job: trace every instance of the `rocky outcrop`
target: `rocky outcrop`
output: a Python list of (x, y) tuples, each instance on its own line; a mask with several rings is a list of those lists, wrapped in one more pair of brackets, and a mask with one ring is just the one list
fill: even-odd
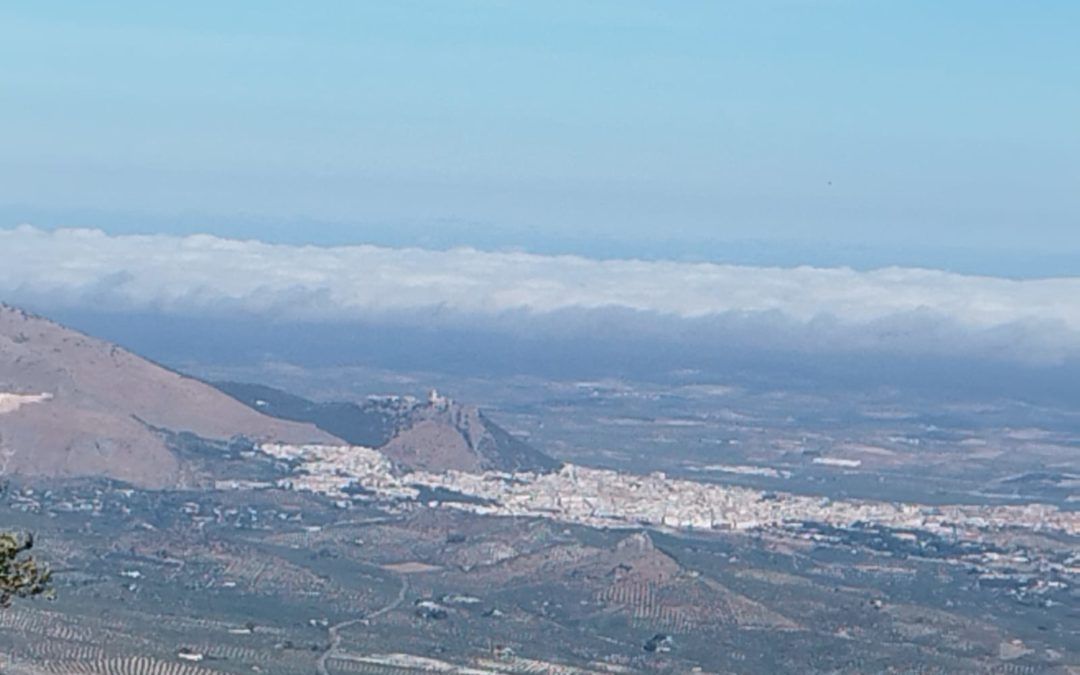
[(266, 386), (236, 383), (218, 383), (220, 389), (257, 410), (289, 420), (309, 422), (354, 444), (377, 448), (402, 470), (440, 472), (451, 470), (478, 472), (489, 470), (511, 472), (521, 471), (544, 472), (559, 470), (561, 463), (512, 435), (475, 407), (460, 404), (434, 392), (424, 401), (409, 397), (379, 397), (360, 402), (339, 402), (317, 403)]

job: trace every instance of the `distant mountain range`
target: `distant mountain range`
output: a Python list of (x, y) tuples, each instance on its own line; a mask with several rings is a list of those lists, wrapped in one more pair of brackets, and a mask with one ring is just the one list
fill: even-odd
[(252, 442), (352, 444), (378, 448), (405, 470), (545, 470), (557, 468), (559, 463), (510, 435), (477, 410), (437, 397), (427, 403), (405, 398), (388, 398), (355, 403), (316, 403), (262, 386), (231, 383), (214, 386), (164, 368), (113, 344), (84, 335), (49, 320), (0, 303), (0, 475), (17, 474), (46, 477), (102, 476), (153, 489), (200, 484), (199, 479), (169, 444), (180, 432), (216, 442), (242, 437)]

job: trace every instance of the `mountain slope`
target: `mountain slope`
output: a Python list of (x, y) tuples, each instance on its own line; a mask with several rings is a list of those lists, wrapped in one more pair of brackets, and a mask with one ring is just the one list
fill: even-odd
[(0, 472), (50, 476), (104, 476), (148, 487), (167, 487), (184, 482), (183, 468), (155, 429), (186, 431), (208, 439), (226, 439), (237, 436), (286, 442), (339, 442), (331, 435), (311, 425), (285, 421), (260, 414), (208, 385), (153, 364), (117, 346), (87, 336), (26, 312), (0, 304)]
[(231, 382), (214, 384), (224, 392), (262, 412), (289, 420), (308, 422), (353, 444), (377, 448), (403, 469), (439, 472), (448, 470), (471, 471), (531, 471), (544, 472), (559, 469), (561, 463), (511, 435), (474, 407), (462, 405), (434, 394), (430, 400), (421, 403), (410, 397), (373, 398), (361, 403), (340, 402), (318, 403), (265, 386)]
[(374, 448), (385, 445), (397, 432), (398, 421), (414, 404), (407, 399), (389, 398), (372, 399), (361, 404), (350, 402), (316, 402), (264, 385), (235, 382), (213, 382), (216, 388), (257, 411), (282, 419), (313, 424), (351, 444)]

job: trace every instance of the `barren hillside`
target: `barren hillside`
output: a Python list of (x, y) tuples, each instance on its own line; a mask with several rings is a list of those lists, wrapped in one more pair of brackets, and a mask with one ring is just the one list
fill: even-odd
[(149, 362), (117, 346), (87, 336), (31, 314), (0, 304), (0, 472), (53, 476), (103, 475), (144, 486), (161, 487), (183, 483), (183, 470), (155, 429), (190, 432), (209, 439), (227, 439), (237, 435), (286, 442), (337, 442), (336, 438), (312, 425), (268, 417), (205, 384)]

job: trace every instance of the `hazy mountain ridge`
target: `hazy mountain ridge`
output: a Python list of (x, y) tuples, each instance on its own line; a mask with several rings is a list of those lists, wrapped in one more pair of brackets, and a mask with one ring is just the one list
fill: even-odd
[(255, 412), (204, 383), (152, 363), (116, 345), (74, 331), (49, 320), (0, 303), (0, 391), (5, 401), (0, 411), (0, 472), (56, 477), (77, 476), (104, 476), (147, 487), (168, 487), (187, 483), (186, 471), (157, 429), (165, 429), (220, 440), (236, 436), (288, 442), (338, 442), (337, 438), (311, 425), (280, 420)]
[(310, 423), (353, 444), (377, 448), (399, 467), (410, 470), (513, 471), (551, 471), (559, 468), (561, 463), (510, 434), (475, 407), (461, 404), (433, 393), (428, 401), (419, 401), (411, 397), (374, 397), (362, 402), (315, 402), (263, 385), (229, 382), (214, 383), (220, 390), (261, 412), (288, 420)]

